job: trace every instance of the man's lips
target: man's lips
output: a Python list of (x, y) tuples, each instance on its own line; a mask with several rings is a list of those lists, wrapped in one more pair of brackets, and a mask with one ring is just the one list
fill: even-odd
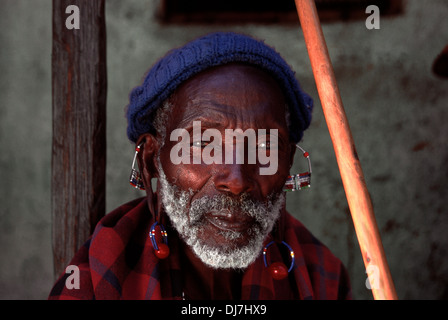
[(229, 210), (223, 210), (219, 211), (213, 211), (205, 215), (205, 219), (213, 225), (219, 229), (226, 231), (242, 232), (250, 228), (255, 221), (251, 218), (246, 216), (241, 213), (236, 213)]

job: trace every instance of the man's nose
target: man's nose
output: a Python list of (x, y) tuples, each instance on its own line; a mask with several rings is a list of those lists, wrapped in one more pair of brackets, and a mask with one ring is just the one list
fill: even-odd
[(255, 182), (251, 176), (251, 166), (246, 165), (242, 164), (223, 164), (218, 166), (217, 171), (215, 175), (214, 182), (216, 189), (223, 192), (227, 192), (231, 193), (235, 195), (239, 195), (243, 193), (252, 191), (254, 187)]

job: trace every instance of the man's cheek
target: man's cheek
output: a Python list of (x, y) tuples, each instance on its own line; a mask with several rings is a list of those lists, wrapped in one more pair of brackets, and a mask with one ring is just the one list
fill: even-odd
[(190, 165), (179, 165), (176, 171), (176, 180), (173, 182), (184, 190), (189, 190), (198, 191), (202, 189), (210, 178), (210, 174), (212, 170), (212, 167), (207, 165)]
[(211, 169), (210, 166), (199, 164), (172, 164), (168, 158), (168, 162), (163, 163), (164, 160), (162, 158), (162, 165), (165, 173), (169, 182), (177, 186), (183, 190), (191, 190), (196, 191), (202, 188), (209, 178)]

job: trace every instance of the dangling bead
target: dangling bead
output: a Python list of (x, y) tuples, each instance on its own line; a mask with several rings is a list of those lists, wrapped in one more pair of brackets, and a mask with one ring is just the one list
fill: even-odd
[(263, 252), (263, 258), (265, 266), (272, 277), (276, 280), (280, 280), (285, 279), (288, 275), (288, 273), (292, 270), (294, 266), (295, 258), (294, 252), (292, 249), (286, 242), (282, 241), (281, 243), (287, 247), (289, 251), (291, 259), (291, 261), (289, 269), (288, 269), (284, 263), (280, 262), (275, 262), (269, 265), (268, 266), (267, 259), (267, 254), (268, 248), (275, 242), (273, 241), (272, 241), (264, 247)]
[(155, 255), (160, 259), (164, 259), (168, 257), (170, 253), (169, 247), (165, 244), (163, 243), (158, 245), (158, 250), (155, 250)]
[(268, 268), (269, 272), (274, 279), (277, 280), (281, 280), (287, 277), (288, 275), (288, 270), (284, 263), (280, 262), (273, 262)]
[[(156, 256), (160, 259), (164, 259), (168, 257), (170, 253), (170, 251), (168, 245), (167, 233), (162, 224), (156, 222), (151, 226), (149, 234), (154, 250)], [(159, 226), (162, 237), (162, 239), (163, 243), (157, 244), (155, 233), (155, 230), (156, 226)]]

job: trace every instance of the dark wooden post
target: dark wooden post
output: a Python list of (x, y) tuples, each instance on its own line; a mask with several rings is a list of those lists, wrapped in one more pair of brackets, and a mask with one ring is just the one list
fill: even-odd
[[(55, 276), (59, 276), (75, 253), (89, 237), (96, 223), (104, 214), (105, 209), (106, 119), (106, 103), (107, 81), (106, 58), (105, 0), (53, 0), (52, 88), (53, 131), (52, 152), (52, 234)], [(67, 18), (73, 24), (77, 17), (74, 11), (66, 10), (70, 6), (76, 6), (79, 10), (79, 30), (66, 25)]]

